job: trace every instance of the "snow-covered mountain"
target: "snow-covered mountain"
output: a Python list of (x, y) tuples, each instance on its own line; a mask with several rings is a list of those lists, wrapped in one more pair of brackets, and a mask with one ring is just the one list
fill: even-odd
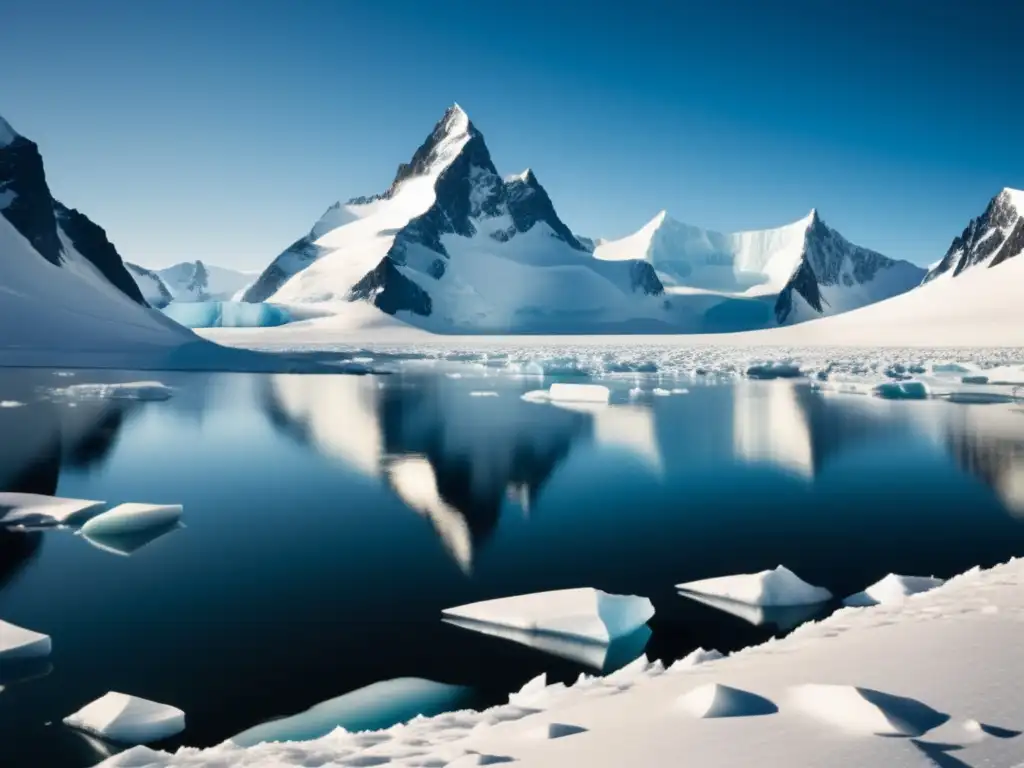
[(162, 280), (176, 301), (198, 302), (206, 301), (231, 300), (241, 291), (249, 286), (257, 276), (253, 274), (207, 264), (199, 260), (191, 262), (184, 262), (155, 271)]
[(620, 330), (667, 330), (675, 321), (672, 307), (663, 296), (663, 286), (649, 263), (639, 260), (596, 260), (559, 218), (547, 193), (531, 171), (503, 178), (498, 174), (482, 136), (458, 104), (449, 108), (408, 164), (401, 164), (390, 188), (382, 194), (332, 205), (308, 233), (279, 255), (243, 295), (243, 301), (330, 306), (340, 314), (347, 302), (366, 301), (385, 313), (430, 330), (454, 332), (584, 332)]
[(1024, 191), (1006, 188), (991, 200), (983, 214), (970, 222), (959, 237), (955, 238), (943, 259), (930, 270), (923, 281), (928, 282), (936, 279), (956, 277), (969, 268), (981, 265), (993, 267), (1024, 253)]
[(189, 342), (202, 345), (196, 337), (149, 307), (105, 232), (80, 212), (56, 201), (49, 190), (38, 146), (16, 132), (0, 118), (0, 354), (6, 364), (72, 364), (86, 356), (95, 364), (102, 364), (105, 355), (115, 354), (125, 359), (135, 353), (162, 354)]
[(774, 320), (779, 324), (788, 324), (847, 311), (895, 296), (917, 286), (926, 271), (908, 262), (893, 260), (871, 250), (854, 245), (825, 224), (814, 209), (806, 217), (788, 225), (773, 229), (725, 234), (677, 222), (663, 211), (640, 230), (620, 240), (597, 242), (593, 255), (605, 261), (642, 260), (650, 264), (670, 292), (707, 291), (738, 297), (773, 299)]

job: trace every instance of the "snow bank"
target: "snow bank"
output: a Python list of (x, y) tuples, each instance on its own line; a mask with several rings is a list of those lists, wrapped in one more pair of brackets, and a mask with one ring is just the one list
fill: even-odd
[(79, 400), (92, 400), (115, 399), (160, 401), (169, 399), (173, 392), (171, 388), (158, 381), (139, 381), (135, 382), (111, 383), (91, 383), (77, 384), (66, 387), (51, 389), (50, 394), (53, 398)]
[(110, 692), (62, 720), (67, 725), (115, 742), (127, 744), (143, 744), (161, 740), (181, 732), (185, 727), (185, 713), (175, 707), (137, 697), (115, 692)]
[(447, 609), (442, 612), (447, 617), (535, 632), (541, 632), (600, 643), (607, 643), (630, 634), (645, 624), (654, 614), (654, 609), (649, 599), (635, 596), (612, 595), (593, 588), (579, 588), (546, 592), (489, 600)]
[(33, 659), (49, 655), (52, 649), (51, 638), (46, 635), (0, 620), (0, 660), (6, 664), (18, 660)]
[(779, 709), (774, 703), (765, 698), (749, 692), (728, 686), (715, 683), (709, 683), (695, 689), (677, 699), (677, 704), (680, 709), (697, 718), (713, 718), (762, 716), (776, 713)]
[(241, 746), (250, 746), (264, 742), (303, 741), (320, 738), (340, 727), (350, 732), (383, 730), (418, 716), (433, 716), (456, 709), (471, 698), (471, 689), (418, 678), (401, 678), (376, 683), (320, 703), (301, 713), (263, 723), (231, 737), (231, 741)]
[(84, 524), (81, 529), (82, 534), (89, 537), (97, 537), (128, 534), (175, 525), (180, 520), (182, 509), (182, 505), (165, 505), (134, 503), (124, 503), (93, 518)]
[(852, 607), (868, 606), (882, 604), (888, 605), (901, 603), (906, 597), (928, 591), (942, 585), (945, 581), (932, 577), (919, 577), (890, 574), (863, 591), (852, 595), (843, 600), (844, 605)]
[(792, 701), (808, 715), (850, 733), (884, 736), (918, 737), (946, 722), (949, 717), (918, 701), (869, 689), (848, 685), (807, 684), (795, 687), (791, 694)]
[(0, 492), (0, 526), (22, 525), (31, 527), (67, 524), (80, 516), (102, 507), (106, 502), (102, 501), (65, 498), (39, 494), (6, 492)]
[(752, 574), (731, 575), (690, 582), (677, 585), (679, 590), (733, 601), (750, 605), (769, 607), (794, 606), (817, 604), (831, 600), (832, 594), (826, 589), (808, 584), (787, 568), (781, 565), (774, 569)]
[(282, 326), (294, 321), (287, 308), (267, 303), (250, 303), (230, 301), (210, 301), (206, 302), (173, 302), (161, 310), (171, 319), (188, 328), (253, 328)]

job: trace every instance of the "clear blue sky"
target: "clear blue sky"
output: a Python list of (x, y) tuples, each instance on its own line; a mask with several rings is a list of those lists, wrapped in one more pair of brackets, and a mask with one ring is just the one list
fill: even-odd
[(63, 202), (80, 208), (105, 228), (126, 258), (155, 267), (195, 257), (238, 268), (261, 269), (336, 200), (383, 190), (451, 102), (459, 102), (484, 134), (501, 173), (533, 167), (568, 225), (584, 235), (620, 236), (640, 227), (662, 208), (687, 223), (728, 231), (781, 225), (815, 208), (851, 241), (924, 264), (940, 258), (953, 238), (1003, 186), (1024, 187), (1024, 70), (1020, 45), (1024, 3), (1017, 0), (698, 0), (517, 0), (511, 3), (470, 0), (245, 0), (33, 0), (8, 4), (0, 24), (0, 114), (42, 147), (52, 189)]

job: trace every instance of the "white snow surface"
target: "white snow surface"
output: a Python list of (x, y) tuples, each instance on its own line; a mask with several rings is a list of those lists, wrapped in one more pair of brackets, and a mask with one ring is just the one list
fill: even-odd
[[(974, 569), (903, 605), (841, 610), (821, 622), (804, 625), (782, 640), (774, 640), (725, 657), (701, 650), (669, 668), (642, 659), (605, 678), (582, 677), (574, 686), (547, 685), (543, 676), (529, 682), (504, 705), (480, 713), (465, 711), (421, 719), (380, 732), (356, 734), (339, 730), (315, 741), (241, 748), (229, 742), (207, 749), (182, 748), (174, 755), (138, 747), (106, 760), (104, 768), (304, 768), (311, 766), (379, 765), (394, 768), (431, 765), (484, 765), (505, 757), (523, 768), (613, 768), (641, 765), (645, 768), (676, 768), (682, 756), (694, 768), (734, 768), (739, 765), (924, 768), (955, 765), (1019, 768), (1024, 762), (1024, 700), (1018, 689), (1024, 666), (1019, 640), (1024, 627), (1024, 558), (984, 571)], [(779, 712), (708, 719), (689, 715), (678, 700), (713, 683), (757, 696), (776, 706)], [(534, 738), (552, 724), (574, 726), (587, 732), (553, 741)]]
[(765, 607), (776, 607), (810, 605), (831, 600), (832, 596), (828, 590), (808, 584), (784, 566), (780, 565), (773, 570), (766, 570), (758, 573), (723, 576), (679, 584), (676, 588), (684, 591), (733, 601), (749, 605)]
[(861, 592), (851, 595), (843, 600), (844, 605), (852, 607), (858, 607), (882, 604), (886, 605), (902, 603), (909, 596), (923, 593), (942, 585), (944, 580), (932, 577), (905, 576), (890, 574)]
[(58, 497), (41, 494), (10, 492), (0, 492), (0, 526), (24, 525), (31, 526), (64, 525), (75, 517), (103, 506), (106, 502), (100, 501)]
[(185, 729), (185, 712), (172, 706), (117, 692), (109, 692), (63, 720), (65, 724), (114, 742), (133, 745), (154, 742), (177, 734)]
[(654, 608), (647, 598), (634, 596), (614, 595), (592, 588), (576, 588), (494, 599), (446, 609), (442, 613), (447, 617), (535, 632), (539, 632), (601, 643), (607, 643), (627, 635), (643, 626), (654, 615)]
[(182, 505), (168, 504), (123, 503), (92, 518), (81, 527), (82, 534), (88, 536), (118, 535), (135, 533), (153, 528), (159, 528), (172, 525), (180, 520), (182, 512)]
[(49, 655), (52, 649), (51, 638), (46, 635), (0, 620), (0, 662), (37, 658)]

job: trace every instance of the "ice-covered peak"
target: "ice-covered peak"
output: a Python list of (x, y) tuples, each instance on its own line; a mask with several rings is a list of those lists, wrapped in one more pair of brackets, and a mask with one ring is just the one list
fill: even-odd
[(519, 174), (511, 174), (505, 178), (506, 183), (518, 182), (526, 184), (536, 183), (536, 178), (530, 168), (527, 168)]
[(464, 134), (469, 131), (470, 123), (468, 115), (459, 104), (453, 103), (445, 112), (439, 124), (448, 135), (453, 135)]
[(20, 136), (1, 115), (0, 117), (0, 147), (4, 147), (14, 142)]
[(1019, 214), (1024, 215), (1024, 191), (1007, 187), (1002, 190), (999, 197), (1004, 197), (1017, 211)]

